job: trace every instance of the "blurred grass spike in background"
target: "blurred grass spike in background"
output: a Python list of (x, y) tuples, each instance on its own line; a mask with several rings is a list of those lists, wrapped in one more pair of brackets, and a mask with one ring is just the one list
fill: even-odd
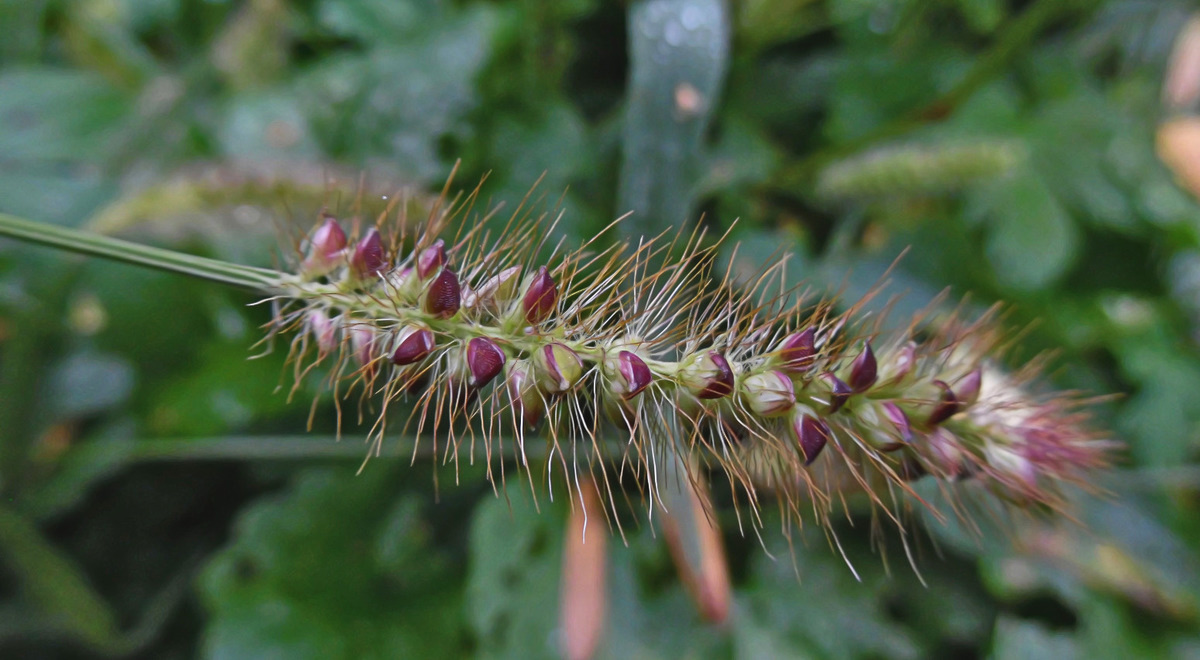
[(822, 198), (835, 201), (854, 201), (866, 198), (895, 197), (951, 193), (960, 191), (979, 181), (1005, 176), (1014, 170), (1025, 156), (1024, 149), (1014, 141), (995, 140), (970, 143), (944, 143), (885, 146), (831, 163), (817, 176), (816, 191)]

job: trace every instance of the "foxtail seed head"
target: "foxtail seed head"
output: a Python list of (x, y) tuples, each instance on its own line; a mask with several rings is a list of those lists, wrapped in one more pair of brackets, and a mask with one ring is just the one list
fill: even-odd
[[(910, 324), (921, 337), (879, 336), (849, 313), (837, 314), (833, 303), (796, 301), (791, 290), (772, 300), (756, 296), (713, 274), (716, 250), (700, 232), (674, 252), (650, 239), (606, 249), (565, 252), (552, 264), (542, 263), (537, 252), (545, 242), (539, 222), (517, 215), (498, 236), (465, 220), (461, 230), (446, 229), (473, 197), (446, 205), (419, 232), (390, 232), (399, 240), (412, 235), (420, 248), (392, 265), (382, 237), (373, 227), (349, 250), (340, 224), (326, 216), (296, 259), (299, 277), (282, 277), (270, 293), (281, 310), (271, 334), (300, 329), (291, 358), (316, 361), (383, 398), (385, 412), (397, 399), (417, 398), (411, 409), (420, 442), (450, 440), (457, 461), (481, 444), (485, 455), (542, 446), (569, 470), (590, 469), (601, 484), (606, 463), (634, 466), (633, 475), (615, 488), (636, 482), (650, 494), (670, 486), (655, 482), (663, 452), (687, 453), (689, 464), (720, 471), (756, 507), (767, 490), (788, 501), (787, 512), (810, 511), (826, 524), (840, 494), (870, 489), (874, 505), (885, 507), (916, 478), (975, 479), (1003, 500), (1062, 508), (1064, 484), (1088, 485), (1088, 472), (1105, 466), (1112, 445), (1086, 430), (1087, 417), (1070, 396), (1038, 397), (996, 366), (1002, 338), (989, 318)], [(779, 290), (783, 268), (768, 268), (754, 290)], [(535, 475), (535, 463), (523, 452), (515, 464)], [(526, 442), (535, 427), (546, 432), (548, 444)], [(655, 270), (654, 259), (669, 253), (669, 263)], [(379, 423), (371, 440), (380, 444), (385, 424)]]

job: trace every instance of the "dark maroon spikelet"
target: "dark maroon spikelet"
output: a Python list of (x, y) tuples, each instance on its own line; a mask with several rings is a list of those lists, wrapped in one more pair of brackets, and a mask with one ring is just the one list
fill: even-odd
[(717, 351), (704, 351), (686, 358), (681, 372), (682, 382), (697, 398), (706, 400), (725, 397), (733, 392), (735, 383), (734, 373), (726, 357)]
[(424, 311), (440, 319), (446, 319), (454, 316), (459, 310), (461, 303), (461, 292), (459, 280), (454, 272), (449, 268), (442, 268), (439, 274), (430, 284), (425, 294)]
[(547, 319), (556, 307), (558, 294), (556, 284), (545, 266), (541, 266), (534, 276), (523, 299), (522, 304), (526, 322), (535, 325)]
[(877, 362), (869, 342), (866, 342), (862, 352), (852, 363), (848, 384), (853, 392), (860, 393), (865, 391), (875, 384), (877, 377)]
[(964, 406), (972, 406), (978, 399), (982, 384), (982, 369), (977, 368), (971, 371), (957, 382), (954, 387), (954, 393), (957, 400)]
[(618, 351), (618, 370), (622, 383), (620, 395), (625, 400), (629, 400), (641, 393), (652, 382), (652, 375), (650, 370), (643, 359), (629, 351)]
[(829, 427), (822, 419), (806, 414), (801, 414), (794, 417), (793, 422), (793, 430), (795, 434), (799, 451), (806, 465), (810, 465), (814, 462), (831, 438), (832, 433)]
[(367, 233), (356, 245), (350, 264), (353, 275), (359, 280), (368, 280), (376, 278), (386, 270), (388, 265), (382, 238), (377, 229), (371, 228)]
[(776, 353), (781, 363), (779, 368), (788, 373), (799, 374), (808, 370), (813, 364), (815, 357), (815, 330), (810, 327), (801, 332), (790, 335), (783, 341)]
[(301, 267), (302, 272), (311, 276), (318, 276), (326, 274), (338, 265), (343, 257), (347, 242), (346, 234), (338, 221), (331, 216), (327, 216), (324, 222), (313, 232), (307, 255), (304, 260)]
[(447, 261), (443, 239), (437, 239), (433, 244), (421, 251), (417, 258), (416, 271), (420, 280), (428, 280), (435, 270), (445, 265)]
[(835, 375), (831, 373), (824, 373), (821, 377), (827, 384), (830, 388), (829, 403), (829, 413), (835, 413), (843, 407), (853, 392), (850, 386)]
[(427, 328), (415, 326), (408, 326), (400, 332), (397, 347), (392, 356), (393, 363), (400, 366), (413, 364), (422, 360), (429, 356), (435, 348), (435, 339), (432, 331)]
[(884, 402), (882, 406), (886, 417), (895, 427), (902, 442), (907, 443), (912, 441), (912, 432), (911, 425), (906, 414), (899, 406), (892, 402)]
[(934, 380), (933, 382), (941, 391), (941, 396), (933, 411), (926, 422), (928, 426), (936, 426), (959, 412), (962, 408), (962, 404), (958, 399), (954, 391), (944, 382), (940, 380)]
[(476, 389), (483, 387), (492, 380), (503, 370), (506, 360), (505, 354), (496, 343), (489, 339), (481, 337), (475, 337), (468, 342), (466, 352), (466, 363), (469, 371), (467, 385)]

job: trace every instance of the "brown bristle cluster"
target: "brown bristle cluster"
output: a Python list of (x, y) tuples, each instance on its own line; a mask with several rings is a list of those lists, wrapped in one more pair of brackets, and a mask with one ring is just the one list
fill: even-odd
[(1006, 500), (1061, 507), (1061, 485), (1082, 482), (1088, 471), (1105, 465), (1110, 444), (1088, 432), (1072, 398), (1040, 399), (995, 365), (1000, 342), (991, 317), (972, 323), (916, 319), (899, 336), (881, 337), (858, 321), (860, 306), (812, 300), (781, 287), (783, 262), (764, 267), (752, 281), (736, 282), (713, 271), (718, 244), (699, 232), (676, 240), (651, 239), (602, 247), (596, 238), (570, 252), (546, 243), (554, 226), (519, 210), (494, 234), (490, 218), (467, 222), (474, 195), (437, 207), (419, 223), (382, 218), (369, 229), (352, 229), (325, 215), (301, 246), (296, 272), (279, 283), (274, 300), (280, 309), (272, 333), (296, 330), (291, 353), (298, 379), (320, 365), (332, 384), (349, 381), (380, 410), (368, 438), (375, 454), (386, 438), (389, 405), (402, 399), (412, 403), (405, 429), (446, 461), (487, 459), (490, 472), (497, 454), (513, 455), (533, 486), (565, 481), (570, 489), (585, 471), (609, 494), (637, 483), (648, 509), (659, 503), (661, 465), (679, 456), (686, 469), (723, 472), (734, 489), (733, 498), (756, 510), (769, 491), (801, 520), (805, 511), (825, 523), (845, 491), (863, 491), (893, 519), (913, 480), (926, 476), (951, 482), (971, 477)]

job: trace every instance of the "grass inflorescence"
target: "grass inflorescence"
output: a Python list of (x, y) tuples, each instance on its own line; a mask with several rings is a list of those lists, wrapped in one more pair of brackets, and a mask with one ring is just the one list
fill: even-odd
[(917, 498), (910, 484), (923, 476), (939, 480), (952, 495), (955, 482), (969, 478), (1003, 500), (1052, 511), (1065, 507), (1064, 484), (1087, 485), (1088, 472), (1106, 465), (1111, 444), (1089, 430), (1082, 400), (1071, 394), (1035, 396), (1028, 385), (1040, 369), (1036, 363), (1012, 375), (998, 366), (1006, 344), (994, 311), (977, 320), (914, 318), (901, 333), (882, 334), (864, 321), (863, 304), (813, 298), (784, 286), (784, 260), (766, 266), (747, 282), (716, 270), (718, 246), (702, 232), (606, 245), (599, 236), (571, 251), (551, 242), (555, 219), (529, 213), (527, 199), (506, 221), (471, 215), (478, 191), (454, 199), (443, 196), (424, 219), (384, 213), (374, 223), (344, 222), (326, 213), (297, 248), (293, 274), (281, 278), (269, 299), (278, 309), (269, 336), (294, 332), (290, 353), (297, 383), (309, 376), (324, 378), (338, 401), (357, 390), (374, 413), (367, 441), (375, 456), (387, 438), (396, 402), (407, 401), (404, 429), (444, 463), (484, 459), (493, 484), (505, 481), (503, 456), (512, 456), (531, 486), (578, 488), (583, 472), (605, 491), (613, 521), (618, 519), (615, 503), (633, 486), (650, 512), (683, 464), (687, 480), (704, 481), (707, 473), (723, 473), (736, 503), (748, 504), (756, 527), (764, 497), (776, 497), (793, 521), (828, 522), (849, 492), (865, 492), (876, 509), (900, 525), (903, 503)]

